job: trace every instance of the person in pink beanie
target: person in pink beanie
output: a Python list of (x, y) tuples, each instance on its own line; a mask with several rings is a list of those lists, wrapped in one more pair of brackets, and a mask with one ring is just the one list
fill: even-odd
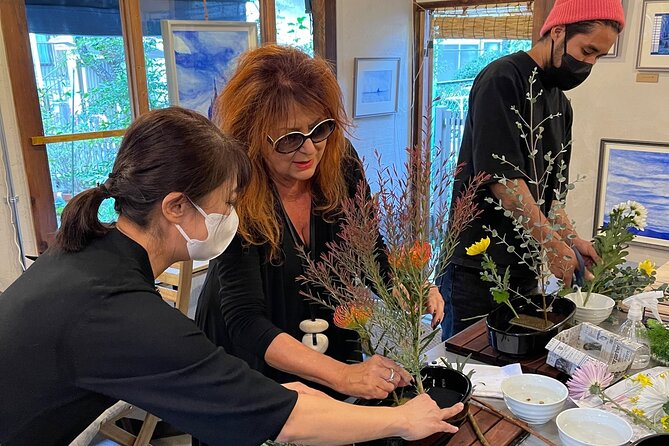
[[(547, 169), (546, 155), (550, 152), (556, 155), (564, 143), (566, 147), (556, 165), (564, 161), (568, 166), (571, 150), (573, 112), (564, 91), (574, 88), (585, 81), (598, 59), (609, 51), (625, 23), (621, 0), (557, 0), (541, 30), (541, 38), (528, 52), (523, 51), (500, 58), (484, 68), (474, 81), (469, 98), (469, 107), (458, 162), (464, 166), (454, 185), (453, 193), (456, 197), (478, 172), (487, 172), (494, 178), (504, 177), (518, 181), (514, 193), (507, 193), (506, 186), (493, 179), (486, 190), (477, 197), (482, 216), (464, 232), (451, 262), (438, 281), (445, 300), (445, 317), (442, 323), (442, 338), (446, 339), (475, 322), (478, 316), (488, 314), (495, 305), (489, 292), (490, 284), (481, 280), (480, 258), (467, 256), (466, 248), (488, 235), (484, 225), (506, 236), (506, 240), (515, 248), (507, 250), (505, 245), (491, 244), (487, 251), (503, 271), (508, 265), (512, 287), (525, 295), (535, 294), (537, 279), (525, 265), (518, 264), (518, 254), (529, 251), (517, 237), (511, 219), (503, 218), (495, 207), (500, 200), (505, 210), (527, 209), (528, 228), (547, 220), (557, 191), (564, 187), (557, 177), (559, 169), (552, 169), (544, 203), (538, 208), (534, 188), (529, 188), (524, 178), (535, 171), (516, 122), (518, 118), (510, 109), (515, 106), (526, 121), (530, 123), (530, 103), (526, 96), (529, 90), (529, 79), (535, 69), (534, 95), (542, 91), (534, 104), (534, 124), (552, 114), (559, 116), (543, 123), (544, 130), (537, 144), (537, 178), (541, 178)], [(565, 227), (548, 237), (549, 265), (552, 273), (569, 285), (578, 263), (572, 248), (577, 249), (589, 265), (598, 260), (592, 244), (578, 236), (564, 210), (554, 210)], [(510, 168), (508, 163), (519, 166), (521, 170)], [(505, 159), (494, 158), (493, 153)], [(586, 271), (586, 279), (592, 275)]]

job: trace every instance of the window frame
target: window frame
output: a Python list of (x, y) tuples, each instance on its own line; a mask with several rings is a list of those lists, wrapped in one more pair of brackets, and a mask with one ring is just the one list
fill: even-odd
[[(414, 71), (412, 77), (415, 81), (412, 87), (413, 91), (413, 108), (411, 112), (411, 121), (410, 126), (412, 133), (411, 146), (421, 145), (423, 136), (431, 133), (430, 126), (432, 115), (431, 107), (426, 107), (430, 102), (432, 95), (432, 88), (433, 44), (431, 38), (431, 17), (433, 9), (448, 7), (459, 7), (504, 4), (510, 0), (416, 0), (414, 4)], [(532, 43), (534, 44), (538, 41), (541, 28), (556, 0), (533, 0), (533, 14)]]
[[(21, 149), (30, 197), (32, 220), (38, 252), (43, 253), (54, 241), (57, 228), (57, 221), (46, 147), (46, 143), (95, 139), (123, 135), (125, 129), (52, 136), (45, 136), (43, 127), (29, 38), (25, 4), (23, 0), (2, 0), (0, 4), (0, 26), (7, 50), (7, 62), (14, 105), (16, 112)], [(120, 11), (128, 77), (128, 86), (133, 120), (149, 110), (149, 102), (143, 44), (143, 36), (141, 20), (140, 0), (119, 0)], [(327, 58), (335, 67), (336, 61), (336, 0), (312, 0), (313, 33), (315, 54)], [(275, 0), (259, 0), (261, 43), (276, 43), (276, 9)]]

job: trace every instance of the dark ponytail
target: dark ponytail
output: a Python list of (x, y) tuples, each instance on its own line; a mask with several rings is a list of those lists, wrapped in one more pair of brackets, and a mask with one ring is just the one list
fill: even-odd
[(61, 218), (61, 225), (60, 229), (56, 235), (56, 244), (61, 248), (66, 251), (74, 252), (79, 251), (83, 248), (90, 242), (92, 238), (100, 237), (107, 233), (109, 229), (109, 225), (102, 224), (98, 218), (99, 207), (104, 199), (108, 198), (103, 190), (98, 187), (81, 192), (71, 199), (63, 211)]
[(65, 208), (61, 217), (61, 226), (56, 236), (56, 247), (68, 252), (80, 251), (94, 239), (103, 236), (112, 226), (99, 222), (98, 215), (100, 204), (106, 198), (114, 198), (116, 212), (143, 228), (149, 226), (152, 209), (170, 192), (182, 192), (196, 202), (228, 180), (236, 178), (238, 190), (245, 189), (250, 179), (250, 164), (245, 151), (239, 143), (224, 135), (214, 124), (198, 113), (178, 107), (171, 107), (145, 113), (129, 127), (124, 137), (108, 180), (99, 186), (85, 191), (74, 197)]

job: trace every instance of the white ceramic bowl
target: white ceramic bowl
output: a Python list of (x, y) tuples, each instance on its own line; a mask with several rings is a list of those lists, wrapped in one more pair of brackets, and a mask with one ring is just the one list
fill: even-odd
[(573, 408), (560, 413), (556, 420), (560, 439), (564, 446), (620, 446), (625, 445), (632, 439), (633, 433), (631, 426), (622, 418), (614, 414), (597, 409), (585, 408)]
[[(598, 293), (591, 293), (586, 306), (584, 307), (579, 305), (580, 303), (576, 293), (571, 293), (565, 296), (568, 299), (576, 303), (576, 312), (574, 317), (576, 322), (587, 322), (598, 325), (609, 317), (615, 305), (615, 301), (609, 297)], [(585, 298), (585, 293), (582, 294)]]
[(504, 380), (501, 385), (504, 401), (511, 412), (518, 418), (530, 424), (544, 424), (553, 418), (561, 411), (568, 396), (568, 389), (564, 384), (552, 378), (536, 374), (523, 374), (510, 377)]

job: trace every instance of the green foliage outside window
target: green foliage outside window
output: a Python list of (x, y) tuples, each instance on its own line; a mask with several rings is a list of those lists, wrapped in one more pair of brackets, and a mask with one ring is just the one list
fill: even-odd
[[(41, 65), (41, 86), (38, 91), (45, 135), (53, 135), (123, 129), (130, 125), (131, 115), (124, 47), (122, 37), (73, 36), (65, 51), (55, 51), (50, 64)], [(81, 141), (48, 144), (47, 150), (56, 210), (58, 218), (70, 197), (105, 180), (111, 170), (121, 138), (107, 138)], [(151, 108), (161, 108), (169, 105), (163, 58), (146, 58), (146, 70)], [(158, 37), (145, 37), (144, 41), (145, 53), (150, 54), (162, 50), (162, 40)], [(106, 200), (101, 207), (100, 217), (105, 221), (116, 220), (111, 200)]]

